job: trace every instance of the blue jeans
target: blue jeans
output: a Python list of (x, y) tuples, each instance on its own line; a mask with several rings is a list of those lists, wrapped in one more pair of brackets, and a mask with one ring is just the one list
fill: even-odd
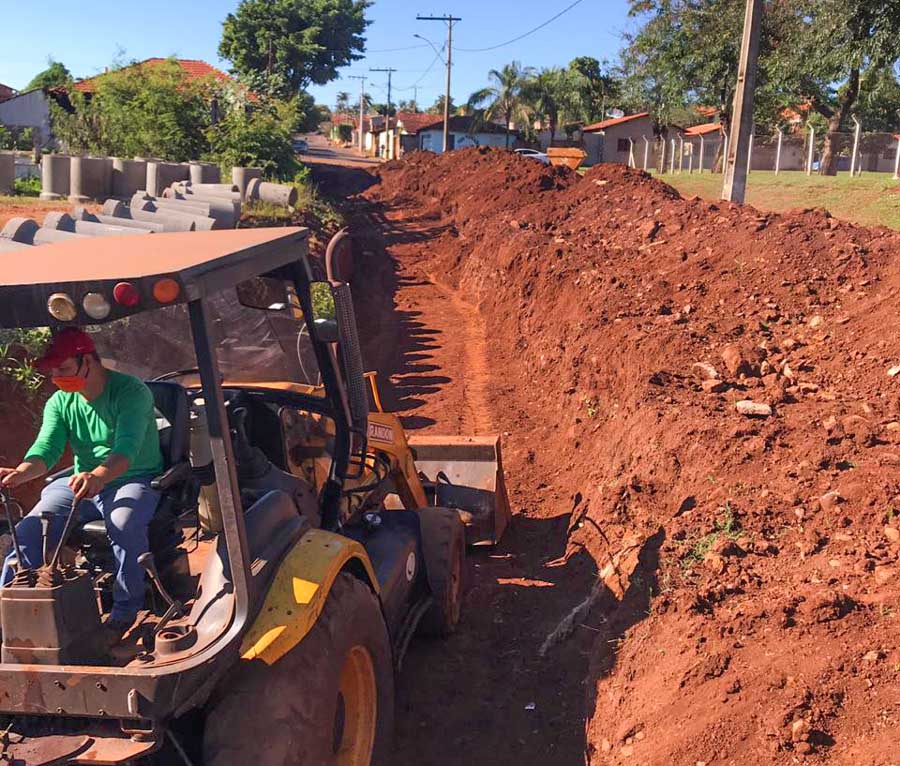
[[(160, 498), (160, 493), (150, 488), (150, 479), (136, 478), (130, 482), (101, 491), (96, 497), (81, 500), (76, 511), (76, 523), (104, 519), (117, 567), (113, 593), (112, 620), (132, 621), (143, 606), (145, 597), (144, 571), (137, 562), (138, 557), (149, 550), (148, 526), (154, 515)], [(66, 477), (56, 480), (45, 487), (37, 504), (16, 526), (18, 540), (24, 564), (32, 569), (42, 565), (42, 548), (41, 513), (48, 511), (52, 514), (48, 535), (48, 558), (52, 558), (74, 498)], [(13, 550), (4, 563), (0, 582), (6, 584), (12, 579), (13, 573), (10, 564), (15, 555)]]

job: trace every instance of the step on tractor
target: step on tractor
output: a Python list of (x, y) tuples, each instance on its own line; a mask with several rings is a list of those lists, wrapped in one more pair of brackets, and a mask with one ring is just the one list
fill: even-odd
[[(144, 238), (79, 239), (37, 248), (27, 258), (7, 259), (0, 275), (0, 329), (80, 326), (91, 332), (105, 365), (146, 379), (155, 401), (164, 470), (152, 483), (162, 496), (149, 528), (150, 552), (139, 559), (146, 574), (146, 600), (137, 622), (112, 649), (100, 637), (111, 606), (114, 563), (103, 522), (76, 523), (74, 508), (59, 541), (45, 539), (45, 558), (37, 571), (18, 565), (14, 579), (0, 590), (0, 760), (31, 766), (79, 764), (363, 765), (389, 762), (395, 674), (414, 635), (448, 636), (460, 620), (466, 545), (496, 543), (509, 518), (498, 437), (408, 438), (398, 418), (382, 408), (376, 377), (364, 371), (343, 249), (336, 241), (322, 260), (309, 256), (307, 229), (280, 228), (160, 234)], [(9, 544), (17, 551), (14, 526), (23, 506), (6, 490), (0, 499)]]

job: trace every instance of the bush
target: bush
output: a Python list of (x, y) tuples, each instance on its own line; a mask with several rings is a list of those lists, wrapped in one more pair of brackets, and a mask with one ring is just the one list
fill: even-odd
[(33, 329), (17, 329), (0, 331), (0, 373), (22, 387), (30, 400), (36, 396), (44, 381), (44, 377), (34, 366), (34, 361), (43, 351), (50, 338), (50, 331), (46, 328), (37, 328)]
[(343, 142), (348, 143), (352, 140), (352, 126), (348, 124), (340, 124), (338, 127), (338, 135), (339, 139)]
[(12, 149), (14, 144), (14, 140), (12, 135), (8, 129), (4, 125), (0, 124), (0, 150), (5, 150)]
[(210, 148), (209, 157), (223, 167), (241, 166), (262, 168), (265, 177), (285, 181), (293, 179), (298, 170), (298, 164), (291, 143), (291, 135), (289, 129), (275, 112), (267, 109), (250, 111), (235, 108), (220, 122), (207, 131)]
[(41, 179), (36, 176), (31, 176), (24, 178), (18, 178), (15, 180), (13, 193), (20, 196), (37, 197), (40, 193), (42, 188)]
[(68, 94), (73, 112), (51, 102), (51, 114), (54, 132), (69, 152), (112, 156), (150, 156), (172, 161), (186, 161), (200, 157), (207, 149), (205, 130), (211, 123), (211, 103), (219, 87), (211, 78), (189, 79), (184, 70), (173, 60), (150, 65), (130, 65), (95, 78), (95, 91), (89, 98), (69, 85)]

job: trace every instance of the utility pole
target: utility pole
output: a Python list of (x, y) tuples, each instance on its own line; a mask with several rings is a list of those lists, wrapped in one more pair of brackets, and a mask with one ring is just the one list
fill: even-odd
[(387, 99), (387, 115), (386, 115), (389, 125), (390, 113), (392, 104), (391, 100), (392, 84), (392, 73), (398, 71), (393, 68), (370, 68), (370, 72), (386, 72), (388, 76)]
[(743, 203), (745, 198), (747, 171), (750, 147), (750, 138), (753, 128), (753, 109), (761, 26), (764, 4), (763, 0), (746, 0), (746, 6), (740, 60), (733, 110), (731, 138), (726, 156), (725, 175), (722, 198), (729, 201)]
[(365, 94), (364, 84), (367, 78), (364, 76), (349, 76), (348, 79), (355, 79), (360, 80), (360, 93), (359, 116), (358, 141), (358, 147), (361, 153), (365, 152), (364, 143), (364, 126)]
[(446, 74), (446, 81), (443, 130), (443, 153), (449, 150), (449, 119), (451, 80), (452, 52), (452, 34), (453, 24), (458, 21), (461, 21), (461, 17), (455, 17), (450, 14), (443, 16), (421, 16), (417, 15), (417, 20), (432, 21), (442, 21), (447, 23), (448, 32), (447, 45)]

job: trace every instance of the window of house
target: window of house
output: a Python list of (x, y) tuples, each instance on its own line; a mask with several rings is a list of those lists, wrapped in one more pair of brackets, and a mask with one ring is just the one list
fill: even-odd
[(628, 152), (630, 148), (628, 139), (623, 139), (619, 138), (617, 142), (617, 152)]

